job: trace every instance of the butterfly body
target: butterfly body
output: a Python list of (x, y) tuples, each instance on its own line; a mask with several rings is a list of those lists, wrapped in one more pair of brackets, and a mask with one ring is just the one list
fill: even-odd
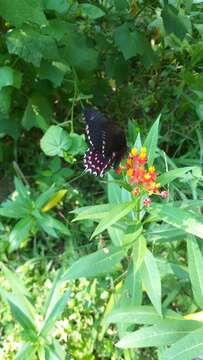
[(86, 125), (86, 136), (90, 146), (84, 157), (84, 164), (87, 171), (97, 176), (103, 176), (108, 169), (112, 167), (116, 168), (119, 164), (126, 151), (126, 141), (124, 131), (117, 126), (114, 122), (110, 120), (104, 115), (99, 111), (93, 108), (85, 108), (84, 114)]

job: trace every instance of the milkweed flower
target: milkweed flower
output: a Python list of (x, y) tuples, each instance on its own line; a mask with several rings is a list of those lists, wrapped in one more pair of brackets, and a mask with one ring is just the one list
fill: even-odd
[[(118, 169), (118, 174), (122, 171), (126, 171), (126, 174), (129, 179), (129, 182), (132, 187), (135, 187), (132, 190), (132, 194), (136, 196), (141, 195), (147, 196), (146, 195), (150, 196), (154, 194), (158, 195), (165, 199), (169, 196), (167, 191), (160, 191), (160, 183), (157, 182), (157, 178), (158, 174), (157, 174), (155, 166), (148, 166), (147, 161), (148, 163), (147, 148), (143, 147), (139, 150), (135, 147), (131, 149), (126, 162), (124, 167), (123, 166)], [(149, 206), (151, 203), (151, 199), (148, 197), (144, 199), (143, 204), (145, 206)]]

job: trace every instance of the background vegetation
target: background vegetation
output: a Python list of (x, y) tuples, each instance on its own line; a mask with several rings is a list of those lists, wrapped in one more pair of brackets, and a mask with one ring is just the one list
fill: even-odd
[[(122, 326), (108, 325), (104, 321), (119, 297), (122, 277), (122, 272), (118, 267), (116, 273), (94, 279), (70, 281), (64, 283), (61, 290), (60, 278), (77, 259), (109, 245), (109, 238), (115, 235), (105, 232), (90, 240), (94, 227), (93, 220), (73, 222), (74, 215), (71, 211), (84, 206), (115, 202), (110, 195), (116, 190), (120, 194), (118, 188), (111, 189), (111, 183), (86, 174), (79, 178), (83, 171), (83, 155), (86, 148), (81, 110), (88, 104), (95, 106), (125, 128), (129, 146), (133, 145), (140, 131), (143, 139), (160, 113), (160, 125), (159, 145), (154, 156), (159, 173), (184, 167), (181, 171), (167, 181), (177, 180), (170, 183), (170, 200), (177, 206), (191, 200), (196, 201), (196, 208), (189, 205), (190, 215), (199, 215), (198, 231), (189, 233), (202, 238), (201, 216), (203, 143), (202, 137), (203, 103), (203, 2), (199, 0), (142, 0), (75, 1), (69, 0), (0, 0), (0, 165), (1, 169), (0, 186), (0, 239), (1, 278), (0, 335), (0, 356), (3, 360), (12, 359), (81, 359), (159, 359), (167, 348), (181, 337), (174, 338), (162, 343), (137, 343), (133, 349), (115, 347), (115, 343), (124, 335), (126, 330)], [(162, 280), (162, 309), (172, 310), (183, 316), (201, 310), (203, 305), (202, 274), (202, 242), (193, 237), (187, 248), (185, 230), (162, 224), (159, 220), (149, 231), (147, 240), (149, 249), (159, 261), (159, 268)], [(185, 331), (193, 338), (185, 343), (201, 339), (202, 327), (197, 335), (199, 323), (192, 321)], [(42, 337), (38, 339), (32, 326), (32, 315), (42, 326)], [(144, 292), (142, 305), (155, 302)], [(200, 345), (197, 353), (186, 354), (184, 359), (189, 359), (203, 352)], [(154, 142), (156, 148), (158, 135), (156, 128)], [(138, 325), (131, 324), (130, 330), (138, 329)], [(152, 324), (148, 313), (146, 324)], [(124, 259), (123, 269), (128, 269)]]

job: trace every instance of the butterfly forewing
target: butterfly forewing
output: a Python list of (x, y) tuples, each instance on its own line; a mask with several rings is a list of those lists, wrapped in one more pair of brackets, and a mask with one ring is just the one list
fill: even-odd
[(123, 131), (116, 125), (112, 121), (107, 118), (100, 112), (92, 108), (88, 108), (84, 111), (86, 126), (86, 134), (90, 147), (84, 157), (84, 163), (86, 170), (96, 175), (102, 176), (109, 168), (113, 166), (118, 165), (125, 152), (126, 148), (126, 144), (125, 135)]

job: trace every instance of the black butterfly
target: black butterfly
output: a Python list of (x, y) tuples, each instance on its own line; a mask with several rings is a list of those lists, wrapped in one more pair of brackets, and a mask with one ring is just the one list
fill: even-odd
[(84, 114), (86, 125), (86, 136), (90, 146), (84, 156), (84, 163), (86, 171), (98, 176), (98, 175), (103, 176), (108, 169), (112, 167), (117, 168), (121, 160), (124, 155), (127, 148), (126, 143), (125, 135), (123, 130), (119, 128), (116, 124), (107, 118), (99, 111), (93, 108), (88, 107), (84, 110)]

